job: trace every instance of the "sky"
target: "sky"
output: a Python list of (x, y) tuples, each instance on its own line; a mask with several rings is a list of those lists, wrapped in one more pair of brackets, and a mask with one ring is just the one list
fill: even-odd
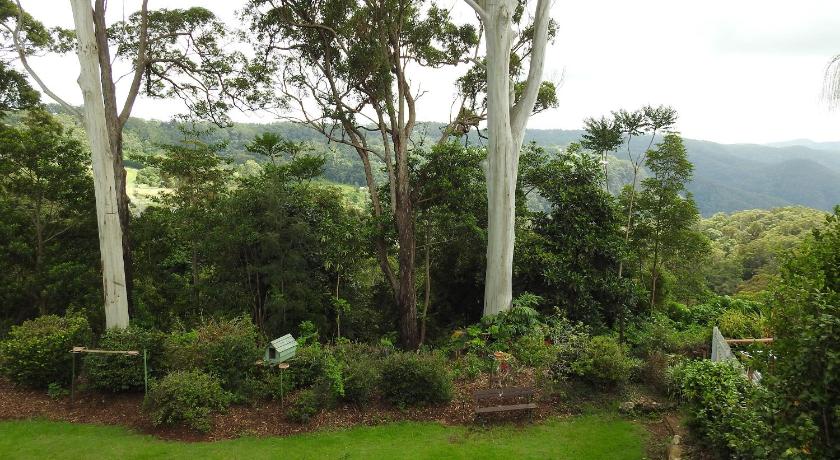
[[(559, 83), (559, 107), (533, 116), (528, 128), (557, 129), (579, 129), (585, 117), (607, 115), (614, 109), (635, 109), (645, 105), (670, 105), (680, 113), (677, 129), (686, 137), (726, 143), (765, 143), (803, 138), (819, 141), (840, 141), (840, 110), (831, 111), (821, 97), (825, 67), (833, 55), (840, 54), (840, 0), (707, 0), (700, 2), (665, 0), (555, 0), (552, 13), (560, 28), (554, 43), (549, 47), (544, 77)], [(425, 92), (418, 104), (418, 119), (432, 121), (447, 121), (456, 92), (453, 83), (467, 68), (417, 71), (413, 80), (415, 88)], [(77, 85), (78, 63), (75, 56), (49, 57), (31, 59), (34, 68), (54, 91), (73, 104), (82, 103)], [(48, 26), (73, 26), (69, 2), (56, 0), (22, 0), (25, 9)], [(235, 26), (235, 12), (246, 2), (239, 0), (149, 0), (149, 8), (204, 6)], [(140, 99), (135, 106), (132, 116), (165, 120), (184, 110), (179, 102)], [(110, 0), (109, 21), (117, 20), (139, 8), (139, 0)], [(438, 5), (451, 7), (456, 17), (468, 22), (475, 18), (462, 0), (438, 0)], [(235, 121), (273, 122), (267, 115), (234, 113), (232, 117)]]

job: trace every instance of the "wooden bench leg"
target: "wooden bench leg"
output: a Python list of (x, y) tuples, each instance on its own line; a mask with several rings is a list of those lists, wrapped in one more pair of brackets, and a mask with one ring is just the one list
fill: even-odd
[(485, 429), (487, 420), (486, 419), (481, 413), (475, 413), (475, 419), (474, 419), (476, 423), (482, 425), (480, 426)]

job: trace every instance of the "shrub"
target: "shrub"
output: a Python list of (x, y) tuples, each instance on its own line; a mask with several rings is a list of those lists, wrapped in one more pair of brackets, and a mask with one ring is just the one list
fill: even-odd
[(335, 402), (345, 396), (344, 383), (342, 372), (342, 364), (331, 348), (322, 346), (317, 342), (299, 349), (291, 363), (290, 371), (290, 379), (295, 388), (305, 388), (310, 387), (318, 395), (320, 407), (332, 406)]
[[(345, 341), (335, 347), (322, 346), (317, 340), (317, 332), (306, 332), (310, 338), (303, 341), (304, 345), (298, 348), (295, 356), (292, 361), (288, 374), (290, 384), (284, 387), (285, 391), (292, 387), (303, 388), (287, 414), (291, 420), (301, 423), (306, 423), (323, 408), (330, 407), (340, 400), (350, 402), (361, 403), (369, 400), (378, 382), (378, 371), (374, 357), (378, 351), (372, 347)], [(311, 323), (301, 323), (301, 330), (315, 330)], [(276, 398), (280, 394), (275, 385), (273, 393)]]
[(667, 387), (667, 373), (669, 361), (668, 356), (659, 350), (648, 355), (645, 359), (640, 371), (642, 381), (651, 386), (660, 390), (665, 390)]
[(91, 337), (91, 330), (86, 319), (80, 316), (61, 317), (53, 315), (48, 315), (24, 322), (18, 326), (13, 326), (6, 340), (0, 343), (0, 369), (5, 376), (15, 383), (36, 388), (45, 388), (52, 383), (65, 385), (70, 384), (74, 355), (69, 352), (73, 346), (83, 346), (89, 344)]
[(759, 338), (764, 336), (764, 324), (762, 318), (757, 314), (744, 312), (737, 310), (728, 310), (720, 316), (719, 322), (721, 333), (728, 338)]
[[(535, 332), (541, 329), (542, 325), (539, 313), (534, 309), (535, 303), (531, 302), (532, 298), (528, 297), (528, 301), (523, 300), (523, 295), (514, 300), (514, 305), (511, 309), (502, 312), (495, 316), (495, 321), (499, 328), (497, 335), (497, 339), (501, 340), (508, 339), (515, 339)], [(540, 297), (534, 296), (537, 300)]]
[(711, 329), (697, 325), (693, 325), (683, 330), (675, 331), (669, 341), (671, 347), (668, 351), (691, 357), (703, 357), (708, 356), (711, 339)]
[(317, 342), (313, 345), (300, 347), (296, 350), (296, 354), (290, 362), (290, 370), (289, 368), (290, 377), (295, 387), (302, 388), (312, 386), (323, 371), (323, 358), (324, 350)]
[(774, 288), (774, 313), (772, 318), (775, 340), (772, 346), (773, 354), (778, 357), (765, 382), (772, 393), (772, 417), (774, 440), (778, 451), (792, 458), (840, 458), (840, 342), (837, 338), (840, 331), (840, 205), (822, 228), (814, 233), (782, 265), (780, 285)]
[(332, 353), (328, 352), (323, 354), (323, 360), (321, 366), (321, 373), (315, 381), (314, 389), (319, 395), (324, 407), (332, 406), (337, 400), (345, 396), (344, 383), (341, 364)]
[(177, 371), (167, 375), (161, 380), (152, 382), (144, 402), (145, 407), (151, 414), (152, 421), (155, 426), (166, 425), (172, 425), (182, 422), (197, 430), (207, 432), (210, 428), (210, 415), (214, 412), (226, 410), (230, 398), (221, 387), (219, 379), (202, 371)]
[(624, 347), (613, 338), (608, 336), (597, 336), (592, 338), (588, 347), (572, 364), (573, 371), (579, 376), (593, 384), (606, 387), (614, 387), (627, 383), (633, 373), (640, 365), (640, 361), (627, 356)]
[(683, 354), (689, 356), (703, 356), (709, 346), (711, 338), (711, 329), (704, 326), (691, 324), (687, 325), (675, 322), (670, 318), (660, 313), (655, 313), (628, 328), (626, 337), (636, 355), (644, 358), (651, 354), (659, 352)]
[(492, 368), (491, 360), (487, 358), (482, 358), (474, 353), (469, 353), (463, 354), (454, 364), (454, 370), (456, 378), (463, 379), (474, 380), (481, 375), (482, 372), (487, 372)]
[(510, 351), (515, 341), (529, 335), (544, 335), (545, 325), (541, 320), (540, 314), (533, 308), (542, 302), (542, 298), (533, 294), (525, 293), (514, 299), (512, 308), (494, 315), (483, 317), (479, 323), (469, 326), (465, 329), (455, 331), (451, 337), (449, 346), (453, 349), (482, 354), (487, 354), (497, 351)]
[(182, 371), (199, 369), (202, 357), (198, 343), (198, 338), (197, 334), (194, 330), (188, 331), (178, 331), (176, 330), (167, 335), (163, 342), (164, 351), (163, 362), (164, 368), (168, 371)]
[(360, 355), (353, 359), (349, 359), (344, 362), (344, 367), (342, 372), (343, 384), (343, 401), (354, 403), (365, 403), (369, 401), (379, 384), (380, 376), (379, 361), (368, 355)]
[(750, 383), (744, 376), (739, 366), (733, 362), (714, 362), (707, 360), (685, 361), (668, 370), (668, 379), (672, 392), (687, 403), (691, 419), (691, 423), (715, 452), (723, 458), (766, 458), (768, 454), (766, 440), (771, 438), (769, 429), (761, 415), (762, 399), (764, 390)]
[(406, 352), (390, 354), (383, 362), (381, 382), (383, 398), (389, 402), (400, 407), (417, 405), (443, 403), (452, 400), (452, 379), (442, 358), (431, 354), (419, 354)]
[[(272, 380), (267, 373), (258, 372), (246, 377), (241, 383), (236, 394), (231, 394), (231, 398), (230, 402), (236, 404), (246, 403), (252, 405), (259, 401), (273, 397), (272, 389), (270, 387)], [(278, 399), (279, 397), (279, 387), (278, 390)]]
[(297, 342), (300, 347), (304, 347), (310, 345), (317, 344), (319, 339), (319, 334), (317, 329), (313, 322), (309, 321), (304, 321), (299, 324), (299, 332)]
[(312, 389), (305, 389), (300, 392), (297, 398), (291, 406), (287, 413), (288, 418), (293, 421), (299, 423), (306, 423), (323, 408), (321, 399), (317, 392)]
[(727, 311), (735, 310), (745, 313), (759, 314), (761, 310), (761, 304), (757, 302), (741, 299), (737, 299), (727, 296), (720, 296), (712, 299), (704, 303), (693, 306), (689, 309), (689, 315), (684, 320), (684, 325), (694, 324), (711, 327), (717, 324), (723, 314)]
[(685, 304), (669, 300), (666, 304), (666, 308), (667, 314), (669, 318), (676, 322), (680, 322), (684, 323), (689, 321), (691, 317), (691, 311)]
[(47, 394), (50, 398), (55, 400), (60, 399), (66, 397), (70, 395), (70, 391), (57, 383), (50, 383), (47, 390)]
[(262, 356), (262, 349), (257, 345), (258, 339), (258, 331), (249, 318), (243, 316), (228, 320), (209, 320), (196, 329), (197, 339), (196, 344), (199, 348), (202, 359), (201, 368), (219, 378), (225, 388), (235, 390), (241, 385), (245, 378), (255, 370), (255, 362)]
[(256, 371), (255, 362), (261, 357), (262, 349), (257, 345), (258, 335), (256, 328), (246, 316), (226, 320), (213, 319), (206, 321), (193, 331), (175, 331), (167, 337), (165, 345), (165, 363), (169, 370), (201, 370), (212, 374), (219, 378), (225, 388), (234, 391), (238, 391), (246, 379)]
[(330, 348), (324, 347), (317, 343), (298, 349), (295, 356), (291, 361), (290, 372), (292, 382), (297, 387), (301, 388), (314, 386), (320, 381), (327, 380), (331, 380), (333, 385), (337, 385), (337, 380), (340, 380), (340, 374), (341, 370), (337, 359)]
[(91, 385), (95, 388), (116, 392), (123, 391), (142, 390), (144, 386), (143, 350), (147, 350), (147, 364), (150, 375), (157, 374), (162, 367), (164, 334), (158, 331), (142, 329), (134, 326), (124, 329), (113, 329), (106, 331), (99, 341), (98, 348), (113, 350), (135, 350), (140, 352), (140, 356), (111, 355), (89, 354), (84, 357), (85, 369)]
[(548, 369), (549, 377), (556, 386), (564, 384), (570, 379), (578, 374), (572, 365), (588, 355), (591, 341), (587, 328), (579, 324), (574, 325), (563, 318), (554, 323), (549, 330), (549, 336), (554, 345), (555, 355)]
[(546, 344), (542, 333), (533, 333), (517, 338), (511, 347), (511, 352), (516, 359), (523, 364), (530, 367), (543, 367), (549, 363), (553, 354), (553, 350)]
[(695, 305), (689, 308), (689, 313), (687, 317), (682, 320), (687, 324), (696, 324), (711, 327), (715, 324), (726, 309), (728, 301), (721, 299), (728, 299), (725, 297), (720, 297), (704, 303)]

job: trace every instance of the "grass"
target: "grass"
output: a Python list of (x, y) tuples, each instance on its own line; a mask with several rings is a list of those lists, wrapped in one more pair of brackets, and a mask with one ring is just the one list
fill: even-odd
[(472, 459), (546, 458), (561, 459), (642, 459), (646, 433), (640, 425), (605, 415), (586, 415), (568, 419), (552, 419), (544, 423), (527, 427), (497, 426), (485, 430), (462, 427), (445, 427), (439, 424), (406, 422), (373, 427), (358, 427), (346, 430), (321, 432), (282, 438), (261, 438), (245, 437), (233, 440), (203, 443), (185, 443), (159, 440), (150, 436), (136, 434), (124, 428), (36, 420), (0, 422), (0, 458), (51, 458), (74, 459), (116, 458), (125, 459), (165, 458), (169, 459), (188, 458), (265, 458), (308, 459), (313, 458), (374, 459)]
[[(168, 189), (164, 187), (153, 187), (141, 184), (139, 186), (136, 181), (139, 170), (131, 167), (126, 167), (126, 184), (127, 192), (137, 208), (141, 211), (150, 205), (152, 196)], [(353, 185), (342, 184), (320, 179), (315, 182), (321, 185), (332, 186), (338, 188), (351, 206), (361, 210), (365, 209), (368, 203), (369, 197), (368, 192)]]

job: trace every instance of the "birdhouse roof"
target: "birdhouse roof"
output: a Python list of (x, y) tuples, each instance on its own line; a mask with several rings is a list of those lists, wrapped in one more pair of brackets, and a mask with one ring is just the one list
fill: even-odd
[(291, 334), (286, 334), (286, 335), (271, 341), (269, 345), (279, 351), (287, 349), (297, 347), (297, 342)]

